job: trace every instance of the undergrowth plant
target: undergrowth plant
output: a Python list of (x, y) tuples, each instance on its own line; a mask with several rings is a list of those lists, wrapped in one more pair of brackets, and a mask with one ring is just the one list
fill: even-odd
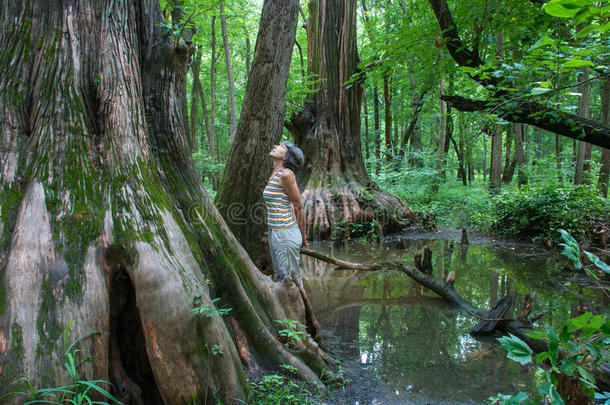
[[(68, 342), (68, 335), (70, 328), (74, 321), (71, 321), (66, 327), (64, 331), (64, 346), (65, 350), (64, 354), (65, 360), (64, 367), (72, 379), (72, 383), (67, 385), (56, 387), (36, 389), (28, 378), (24, 377), (17, 381), (25, 388), (25, 391), (19, 391), (11, 392), (0, 397), (0, 399), (16, 396), (22, 396), (25, 401), (24, 405), (45, 403), (46, 404), (69, 404), (73, 405), (88, 404), (97, 404), (101, 405), (122, 404), (119, 400), (113, 396), (105, 386), (110, 387), (111, 383), (102, 379), (95, 379), (91, 380), (85, 379), (81, 376), (79, 370), (82, 365), (92, 360), (93, 356), (81, 359), (81, 351), (76, 348), (77, 344), (85, 338), (97, 333), (97, 332), (86, 336), (80, 337), (70, 344)], [(111, 402), (94, 400), (91, 395), (97, 393)]]
[(285, 319), (281, 320), (274, 320), (279, 323), (284, 327), (278, 333), (282, 336), (286, 338), (289, 344), (295, 345), (301, 342), (305, 339), (305, 332), (301, 329), (305, 329), (305, 325), (304, 325), (297, 321), (292, 319)]
[[(607, 361), (610, 356), (610, 321), (604, 315), (594, 315), (589, 311), (579, 316), (570, 319), (557, 330), (550, 327), (545, 331), (526, 334), (535, 339), (542, 339), (548, 342), (548, 349), (534, 356), (530, 347), (522, 340), (510, 334), (497, 340), (507, 352), (507, 357), (522, 364), (536, 363), (536, 377), (541, 381), (536, 393), (520, 393), (513, 395), (502, 395), (490, 398), (493, 404), (538, 404), (545, 401), (554, 404), (565, 404), (564, 400), (559, 393), (559, 383), (569, 378), (578, 378), (583, 392), (591, 398), (598, 400), (606, 405), (610, 405), (610, 392), (599, 392), (593, 374), (589, 371)], [(581, 250), (578, 244), (567, 231), (560, 229), (564, 249), (562, 253), (574, 263), (575, 268), (585, 270), (592, 278), (599, 279), (590, 267), (594, 266), (610, 274), (610, 267), (595, 255), (583, 250), (582, 253), (591, 261), (592, 265), (583, 265), (581, 259)]]

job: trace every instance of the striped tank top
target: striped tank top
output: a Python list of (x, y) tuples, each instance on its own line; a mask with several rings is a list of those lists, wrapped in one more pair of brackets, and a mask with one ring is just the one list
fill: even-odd
[(269, 228), (277, 229), (290, 227), (296, 223), (296, 219), (293, 212), (292, 204), (284, 190), (279, 183), (280, 179), (279, 173), (284, 169), (282, 169), (275, 174), (267, 184), (263, 192), (263, 199), (266, 207), (267, 215), (267, 224)]

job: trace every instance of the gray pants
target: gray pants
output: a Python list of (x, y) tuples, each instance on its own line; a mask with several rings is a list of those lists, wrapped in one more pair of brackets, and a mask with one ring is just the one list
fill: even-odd
[(268, 228), (268, 238), (271, 257), (275, 275), (275, 281), (282, 281), (291, 277), (293, 281), (300, 286), (302, 282), (302, 278), (299, 263), (300, 253), (299, 253), (302, 242), (302, 236), (298, 224), (295, 224), (289, 227), (278, 229)]

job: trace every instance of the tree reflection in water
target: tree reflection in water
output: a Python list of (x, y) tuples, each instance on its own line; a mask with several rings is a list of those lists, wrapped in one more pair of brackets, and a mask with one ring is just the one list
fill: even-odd
[[(338, 340), (340, 354), (347, 360), (358, 361), (373, 374), (383, 379), (392, 390), (408, 395), (417, 392), (439, 401), (450, 399), (454, 401), (483, 401), (495, 394), (534, 390), (533, 372), (506, 358), (504, 350), (492, 339), (483, 343), (474, 339), (467, 333), (477, 320), (446, 305), (444, 301), (399, 272), (380, 272), (334, 271), (334, 266), (302, 255), (304, 283), (319, 321), (327, 334)], [(426, 244), (432, 248), (434, 275), (444, 279), (450, 271), (456, 270), (456, 291), (479, 308), (487, 308), (509, 291), (521, 297), (533, 290), (538, 291), (539, 297), (533, 311), (534, 315), (553, 308), (553, 319), (542, 319), (538, 326), (545, 329), (549, 322), (556, 326), (568, 319), (571, 306), (578, 298), (567, 289), (559, 291), (548, 286), (549, 275), (558, 270), (565, 261), (557, 255), (538, 251), (534, 248), (512, 245), (482, 244), (462, 247), (447, 240), (404, 240), (402, 249), (372, 249), (370, 245), (353, 243), (346, 249), (332, 251), (335, 257), (348, 261), (369, 263), (406, 256), (411, 257)], [(578, 288), (579, 295), (599, 302), (600, 296), (594, 291)], [(331, 250), (321, 243), (311, 247), (329, 254)]]

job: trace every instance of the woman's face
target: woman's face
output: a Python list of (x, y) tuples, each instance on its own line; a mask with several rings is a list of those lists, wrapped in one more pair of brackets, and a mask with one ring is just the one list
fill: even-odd
[(275, 145), (269, 154), (269, 156), (275, 159), (283, 160), (286, 154), (287, 150), (287, 146), (283, 144), (279, 145)]

